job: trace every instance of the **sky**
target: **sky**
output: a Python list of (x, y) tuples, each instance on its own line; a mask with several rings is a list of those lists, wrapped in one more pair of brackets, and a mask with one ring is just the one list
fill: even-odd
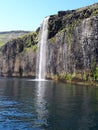
[(98, 0), (0, 0), (0, 32), (3, 31), (21, 30), (30, 31), (35, 31), (40, 25), (45, 17), (50, 15), (57, 14), (58, 11), (64, 10), (70, 10), (75, 9), (86, 6), (96, 3), (98, 3)]

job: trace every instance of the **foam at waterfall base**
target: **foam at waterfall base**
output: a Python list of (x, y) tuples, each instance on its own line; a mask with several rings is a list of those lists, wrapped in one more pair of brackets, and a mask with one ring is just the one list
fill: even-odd
[(35, 79), (35, 81), (49, 81), (46, 79)]
[(41, 81), (50, 81), (46, 79), (27, 79), (30, 81), (38, 81), (36, 82)]

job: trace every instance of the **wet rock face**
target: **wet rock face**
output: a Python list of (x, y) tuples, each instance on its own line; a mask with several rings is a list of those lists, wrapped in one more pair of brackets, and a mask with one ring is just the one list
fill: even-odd
[(90, 71), (92, 64), (95, 60), (97, 64), (98, 62), (98, 16), (92, 16), (94, 17), (87, 18), (83, 20), (79, 21), (75, 23), (74, 22), (71, 24), (66, 24), (65, 28), (57, 33), (57, 34), (48, 41), (48, 52), (47, 57), (48, 55), (47, 62), (47, 73), (51, 75), (54, 74), (61, 75), (59, 74), (68, 73), (73, 73), (86, 71)]

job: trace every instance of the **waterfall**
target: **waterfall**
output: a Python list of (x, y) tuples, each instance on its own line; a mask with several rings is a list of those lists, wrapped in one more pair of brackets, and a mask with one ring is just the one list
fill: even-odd
[(46, 17), (43, 21), (43, 23), (41, 25), (39, 35), (38, 50), (37, 58), (36, 73), (36, 78), (40, 80), (45, 79), (46, 73), (46, 56), (47, 46), (46, 46), (48, 35), (48, 21), (49, 17)]

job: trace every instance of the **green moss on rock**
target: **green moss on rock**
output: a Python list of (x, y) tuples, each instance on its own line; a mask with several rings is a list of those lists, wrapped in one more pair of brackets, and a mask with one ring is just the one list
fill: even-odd
[(92, 13), (92, 16), (98, 16), (98, 9), (96, 10)]

